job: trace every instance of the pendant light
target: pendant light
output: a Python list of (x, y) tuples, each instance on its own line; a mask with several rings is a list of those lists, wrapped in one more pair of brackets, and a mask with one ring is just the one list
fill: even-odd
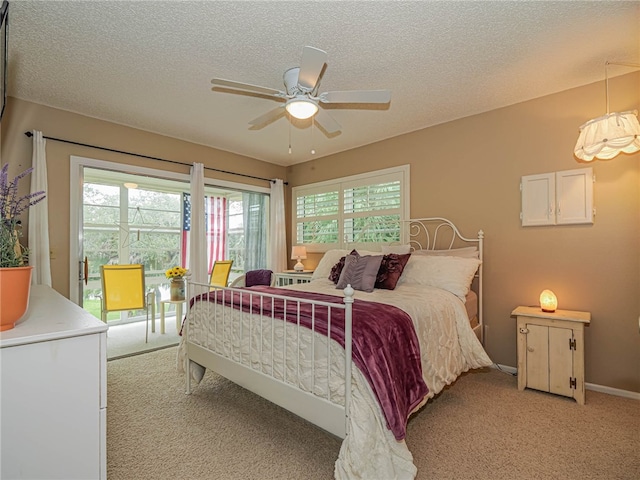
[(606, 115), (591, 120), (580, 126), (580, 134), (574, 149), (574, 154), (578, 159), (589, 162), (595, 159), (611, 159), (623, 152), (629, 154), (635, 153), (640, 150), (640, 126), (637, 115), (637, 111), (630, 111), (609, 113), (608, 69), (608, 65), (616, 65), (632, 67), (640, 67), (639, 64), (610, 62), (605, 62)]

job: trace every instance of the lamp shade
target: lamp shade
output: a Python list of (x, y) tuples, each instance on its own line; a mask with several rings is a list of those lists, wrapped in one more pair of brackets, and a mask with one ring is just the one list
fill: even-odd
[(586, 161), (591, 161), (595, 159), (611, 159), (623, 152), (630, 154), (640, 150), (640, 126), (637, 116), (637, 111), (628, 111), (623, 113), (614, 112), (589, 121), (580, 127), (580, 134), (573, 152), (577, 158)]
[(292, 248), (291, 259), (307, 259), (306, 248), (305, 246), (293, 246)]
[(540, 305), (543, 312), (554, 312), (557, 308), (557, 298), (555, 294), (550, 290), (543, 290), (540, 295)]
[(293, 246), (292, 248), (291, 259), (295, 259), (298, 261), (294, 267), (295, 272), (301, 272), (304, 270), (304, 266), (300, 260), (307, 258), (306, 253), (306, 246)]
[(318, 110), (318, 105), (313, 101), (303, 96), (298, 96), (291, 99), (286, 103), (285, 107), (287, 111), (291, 115), (296, 118), (301, 119), (306, 119), (312, 117)]

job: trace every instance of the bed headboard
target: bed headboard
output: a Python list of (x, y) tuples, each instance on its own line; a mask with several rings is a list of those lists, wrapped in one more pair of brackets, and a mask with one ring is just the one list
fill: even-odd
[[(461, 234), (459, 229), (450, 220), (440, 217), (429, 217), (425, 218), (412, 219), (405, 221), (402, 231), (403, 239), (402, 243), (410, 245), (412, 251), (419, 250), (436, 250), (440, 251), (473, 246), (478, 248), (478, 258), (483, 262), (483, 250), (484, 232), (480, 229), (475, 238), (466, 237)], [(478, 295), (478, 325), (474, 330), (482, 343), (484, 336), (483, 311), (483, 264), (481, 262), (472, 285), (472, 290)]]
[(480, 260), (483, 260), (483, 245), (484, 233), (481, 229), (475, 238), (469, 238), (462, 235), (457, 227), (450, 220), (440, 217), (427, 217), (407, 220), (403, 229), (404, 240), (402, 243), (411, 245), (412, 250), (445, 250), (467, 246), (477, 246)]

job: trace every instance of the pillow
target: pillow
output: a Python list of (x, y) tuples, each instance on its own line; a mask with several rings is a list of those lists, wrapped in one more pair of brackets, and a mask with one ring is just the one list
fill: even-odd
[(324, 279), (328, 278), (333, 267), (340, 259), (340, 258), (349, 254), (349, 250), (339, 249), (334, 249), (328, 251), (325, 253), (316, 267), (312, 275), (312, 280), (319, 279)]
[(356, 290), (368, 292), (373, 292), (379, 268), (383, 257), (382, 255), (374, 256), (361, 256), (357, 253), (345, 256), (345, 262), (338, 282), (335, 288), (343, 289), (349, 284)]
[(393, 253), (384, 255), (376, 278), (375, 288), (383, 289), (394, 290), (400, 277), (402, 274), (405, 266), (410, 258), (411, 254), (398, 254)]
[(335, 284), (339, 281), (340, 275), (344, 267), (345, 260), (346, 256), (344, 256), (340, 258), (340, 259), (332, 268), (330, 274), (328, 278)]
[[(334, 284), (338, 283), (341, 273), (344, 267), (345, 261), (346, 256), (343, 256), (332, 268), (330, 273), (329, 278)], [(349, 256), (350, 255), (359, 255), (355, 249), (350, 252)]]
[(476, 271), (481, 263), (480, 259), (451, 256), (414, 255), (412, 254), (404, 269), (398, 284), (414, 284), (432, 286), (449, 291), (464, 301)]
[(406, 254), (410, 253), (411, 246), (407, 244), (408, 245), (387, 245), (389, 246), (384, 245), (381, 247), (381, 251), (383, 255), (386, 254)]
[(246, 272), (245, 277), (245, 286), (249, 287), (257, 285), (264, 285), (269, 286), (271, 283), (272, 271), (265, 269), (259, 269)]
[(466, 247), (444, 250), (416, 250), (412, 253), (416, 255), (445, 256), (452, 256), (466, 258), (479, 258), (478, 248), (474, 246)]

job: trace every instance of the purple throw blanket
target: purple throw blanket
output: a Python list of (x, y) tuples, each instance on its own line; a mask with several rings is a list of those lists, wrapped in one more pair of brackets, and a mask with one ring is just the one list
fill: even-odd
[[(410, 316), (399, 308), (384, 304), (355, 299), (352, 311), (353, 360), (368, 381), (382, 409), (388, 426), (398, 441), (404, 439), (406, 434), (406, 424), (410, 413), (423, 399), (429, 390), (423, 380), (419, 344)], [(258, 313), (262, 310), (265, 314), (294, 323), (298, 320), (298, 303), (294, 301), (285, 302), (276, 298), (273, 306), (270, 298), (238, 293), (230, 290), (207, 293), (208, 300), (248, 312)], [(306, 292), (301, 292), (258, 286), (248, 291), (293, 297), (339, 304), (343, 303), (342, 297)], [(344, 310), (331, 308), (331, 338), (344, 347), (345, 342), (344, 321)], [(319, 333), (327, 335), (327, 308), (316, 304), (314, 329)], [(302, 303), (300, 307), (300, 325), (311, 328), (312, 304)]]

